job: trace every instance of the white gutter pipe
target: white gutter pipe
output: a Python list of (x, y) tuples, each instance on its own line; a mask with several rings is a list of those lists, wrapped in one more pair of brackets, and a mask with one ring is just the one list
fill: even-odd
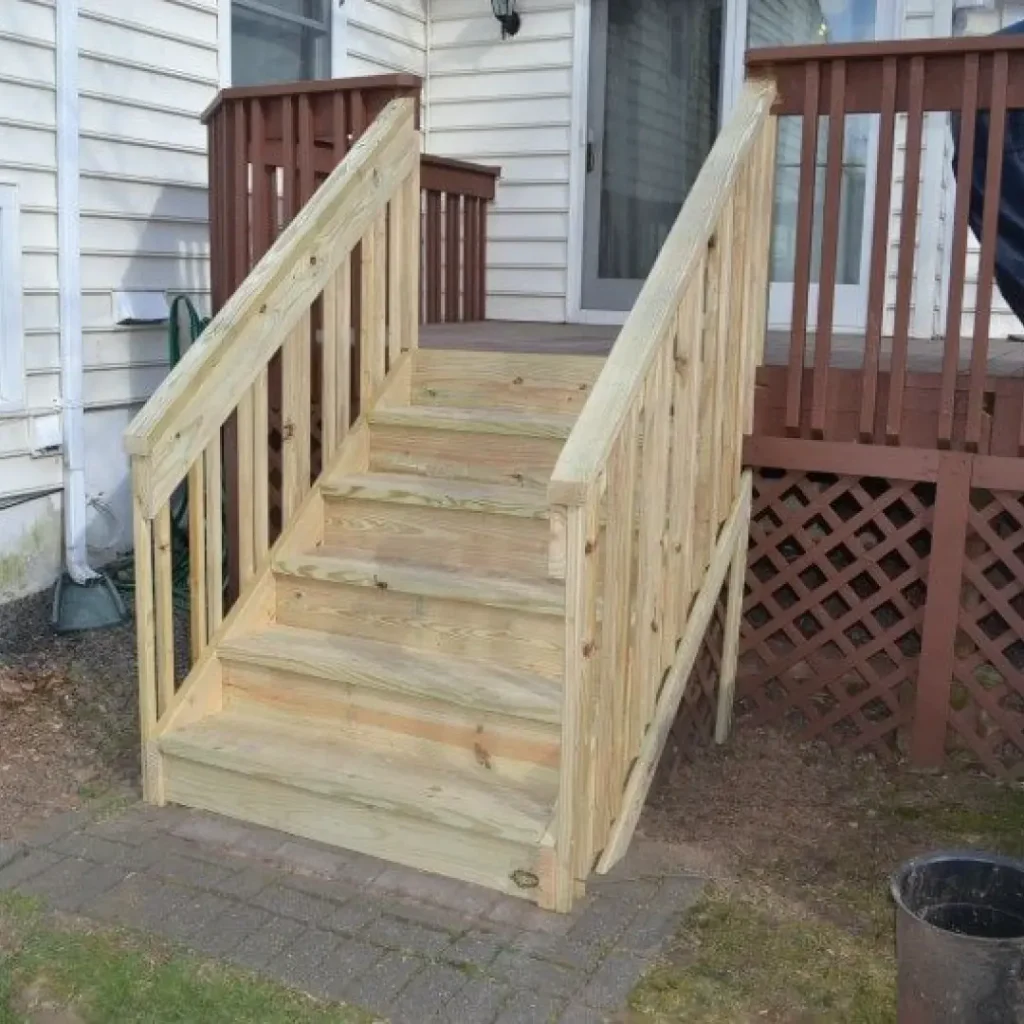
[(56, 0), (56, 105), (58, 254), (64, 496), (63, 501), (65, 568), (74, 583), (83, 584), (100, 577), (89, 565), (87, 556), (83, 389), (83, 361), (81, 319), (79, 194), (78, 0)]

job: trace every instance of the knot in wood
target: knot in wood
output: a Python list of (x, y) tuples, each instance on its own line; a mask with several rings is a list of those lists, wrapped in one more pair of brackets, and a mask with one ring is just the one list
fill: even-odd
[(652, 632), (656, 634), (659, 632), (659, 626), (656, 620), (652, 620), (650, 627)]
[(594, 641), (586, 641), (582, 647), (582, 653), (584, 658), (590, 658), (594, 652), (596, 646)]
[(586, 540), (584, 548), (585, 555), (591, 555), (595, 550), (598, 543), (594, 540)]
[(282, 441), (290, 441), (294, 436), (294, 424), (290, 422), (285, 422), (282, 426)]
[(310, 266), (316, 266), (317, 262), (317, 255), (310, 255), (309, 262)]
[(260, 305), (259, 309), (259, 313), (262, 314), (266, 313), (267, 307), (266, 303), (264, 303)]

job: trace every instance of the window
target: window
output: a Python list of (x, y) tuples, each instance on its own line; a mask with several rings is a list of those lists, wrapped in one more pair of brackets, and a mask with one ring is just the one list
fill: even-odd
[(329, 77), (331, 72), (331, 0), (232, 0), (231, 43), (232, 86), (240, 86), (323, 78)]
[(24, 363), (21, 307), (22, 303), (20, 265), (21, 260), (17, 191), (16, 185), (0, 183), (0, 412), (20, 408), (24, 405)]

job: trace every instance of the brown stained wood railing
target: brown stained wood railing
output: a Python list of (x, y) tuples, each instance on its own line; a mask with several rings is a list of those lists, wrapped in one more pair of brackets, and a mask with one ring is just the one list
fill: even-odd
[(624, 853), (720, 593), (729, 580), (717, 733), (723, 740), (728, 730), (736, 665), (751, 489), (741, 463), (742, 440), (752, 418), (754, 373), (761, 353), (767, 310), (767, 272), (776, 124), (769, 114), (775, 88), (769, 83), (749, 83), (693, 187), (561, 453), (550, 480), (551, 574), (565, 579), (567, 619), (559, 798), (550, 844), (551, 890), (556, 908), (569, 907), (577, 881), (586, 878), (598, 857), (598, 870), (606, 870)]
[[(140, 698), (146, 798), (162, 803), (155, 757), (147, 756), (156, 737), (177, 716), (188, 713), (217, 637), (245, 604), (260, 606), (252, 587), (266, 577), (271, 554), (268, 454), (275, 449), (280, 458), (279, 529), (295, 523), (319, 472), (331, 459), (353, 423), (355, 406), (349, 401), (353, 359), (360, 367), (355, 402), (367, 408), (406, 352), (417, 345), (416, 281), (419, 277), (419, 140), (411, 98), (392, 101), (277, 238), (127, 429), (124, 442), (132, 463)], [(189, 667), (176, 665), (173, 623), (172, 502), (184, 484), (187, 493), (191, 672), (180, 689), (176, 685)], [(235, 610), (224, 620), (222, 493), (234, 507), (240, 594)], [(349, 309), (354, 250), (360, 250), (360, 326), (353, 350)], [(276, 439), (268, 428), (269, 367), (279, 365), (280, 421)], [(235, 425), (236, 475), (222, 477), (222, 433), (230, 421)], [(407, 242), (387, 267), (386, 225), (391, 223), (395, 238)], [(312, 465), (314, 407), (321, 421), (319, 466)], [(323, 352), (321, 378), (314, 384), (310, 365), (314, 345)], [(311, 183), (298, 172), (289, 202), (298, 202)], [(298, 104), (299, 128), (309, 112)], [(320, 335), (314, 342), (314, 312)]]
[[(989, 406), (993, 390), (989, 351), (995, 284), (994, 269), (1007, 113), (1024, 109), (1024, 40), (1019, 36), (916, 40), (751, 50), (746, 56), (749, 76), (773, 81), (778, 91), (773, 114), (801, 121), (790, 333), (780, 428), (790, 437), (980, 449), (990, 429)], [(870, 233), (865, 302), (859, 331), (858, 406), (853, 427), (838, 409), (835, 304), (843, 197), (844, 131), (850, 117), (872, 114), (878, 142), (868, 174), (874, 177), (873, 209), (867, 211), (864, 229)], [(961, 156), (951, 208), (953, 227), (944, 275), (946, 319), (941, 338), (927, 348), (928, 337), (916, 337), (927, 309), (937, 317), (941, 298), (928, 280), (920, 279), (922, 175), (929, 114), (960, 114), (958, 140)], [(990, 119), (974, 307), (966, 302), (972, 160), (980, 112)], [(937, 385), (927, 398), (929, 422), (922, 427), (921, 399), (915, 399), (913, 439), (908, 441), (908, 392), (921, 384), (922, 365), (935, 373)], [(816, 209), (820, 122), (828, 117), (823, 193)], [(1018, 450), (1024, 453), (1024, 410), (1019, 410)], [(848, 337), (842, 370), (847, 391), (850, 371)], [(902, 180), (897, 179), (897, 146), (903, 149)], [(888, 225), (897, 212), (900, 226), (892, 235)], [(817, 285), (817, 305), (811, 309), (812, 283)], [(969, 316), (973, 321), (962, 340), (962, 325)], [(807, 366), (807, 351), (813, 337), (814, 356)], [(844, 324), (843, 334), (859, 330)], [(966, 366), (961, 350), (968, 343)]]

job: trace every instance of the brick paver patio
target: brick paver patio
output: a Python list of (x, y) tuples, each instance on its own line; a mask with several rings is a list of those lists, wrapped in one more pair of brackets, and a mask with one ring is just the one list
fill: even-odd
[(140, 804), (100, 821), (79, 812), (54, 817), (24, 845), (0, 844), (0, 887), (39, 896), (54, 909), (153, 933), (268, 976), (318, 997), (359, 1005), (398, 1024), (432, 1022), (467, 1024), (579, 1023), (604, 1021), (625, 1005), (629, 992), (657, 957), (700, 892), (702, 880), (694, 875), (663, 873), (663, 867), (644, 855), (642, 839), (612, 875), (594, 881), (587, 898), (571, 916), (552, 915), (514, 898), (208, 814), (171, 807), (159, 809)]

